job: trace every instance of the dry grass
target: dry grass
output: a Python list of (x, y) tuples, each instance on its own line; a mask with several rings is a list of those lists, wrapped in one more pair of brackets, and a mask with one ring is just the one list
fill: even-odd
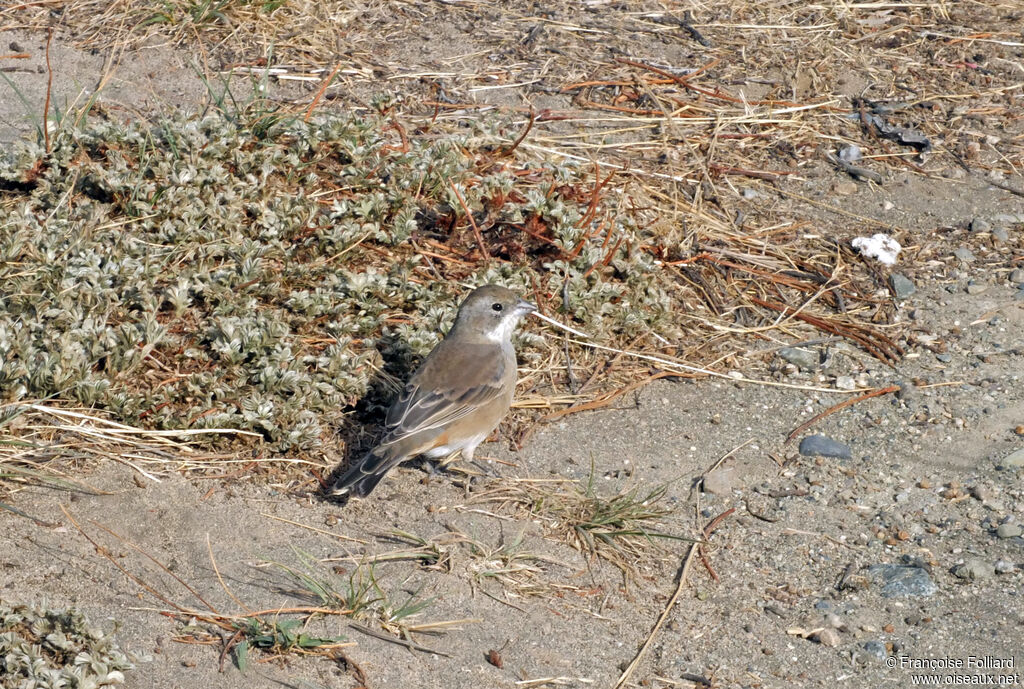
[[(985, 181), (1019, 195), (1024, 187), (1024, 14), (1017, 0), (848, 3), (765, 0), (606, 3), (368, 2), (169, 0), (159, 3), (50, 0), (10, 5), (0, 11), (0, 27), (56, 31), (117, 61), (128, 51), (164, 43), (186, 49), (209, 84), (253, 77), (307, 87), (301, 97), (274, 102), (268, 112), (307, 119), (318, 110), (383, 111), (393, 124), (387, 143), (402, 147), (406, 136), (442, 141), (483, 122), (499, 123), (503, 149), (465, 152), (466, 168), (482, 178), (496, 160), (521, 173), (522, 188), (537, 189), (568, 162), (587, 170), (559, 191), (583, 210), (586, 240), (601, 249), (582, 281), (627, 281), (620, 266), (650, 263), (674, 317), (663, 329), (642, 327), (626, 336), (597, 329), (595, 347), (557, 338), (531, 338), (519, 406), (549, 415), (598, 407), (662, 375), (764, 377), (762, 362), (786, 343), (841, 336), (881, 363), (894, 364), (907, 347), (887, 281), (888, 271), (861, 259), (848, 245), (853, 236), (887, 231), (905, 246), (900, 270), (912, 275), (923, 260), (935, 257), (928, 236), (841, 208), (834, 196), (854, 179), (831, 161), (841, 147), (857, 145), (864, 154), (855, 183), (889, 186), (898, 179), (947, 178), (957, 194)], [(39, 480), (90, 491), (71, 477), (80, 462), (102, 459), (128, 464), (140, 481), (156, 481), (167, 471), (198, 471), (233, 480), (264, 473), (292, 488), (316, 486), (277, 467), (324, 468), (324, 463), (301, 458), (261, 458), (205, 451), (190, 430), (156, 432), (121, 424), (98, 411), (51, 403), (6, 405), (0, 436), (0, 485), (6, 493)], [(436, 629), (412, 622), (428, 603), (414, 595), (380, 606), (372, 577), (374, 563), (408, 561), (449, 573), (455, 561), (483, 592), (495, 581), (506, 600), (569, 589), (544, 559), (517, 540), (490, 545), (448, 532), (433, 538), (394, 533), (399, 547), (356, 562), (370, 578), (333, 580), (308, 561), (288, 566), (292, 579), (321, 605), (291, 610), (301, 620), (373, 607), (372, 623), (404, 638)], [(627, 571), (666, 537), (688, 532), (655, 492), (598, 494), (591, 485), (504, 479), (472, 495), (472, 507), (541, 521), (546, 533)], [(387, 248), (364, 236), (344, 250), (368, 265), (424, 257), (422, 280), (456, 284), (479, 272), (488, 255), (511, 273), (567, 258), (545, 225), (470, 228), (464, 207), (450, 216), (461, 232), (411, 245)], [(179, 603), (167, 592), (156, 592), (170, 613), (204, 622), (178, 639), (222, 645), (224, 652), (263, 647), (272, 653), (303, 652), (298, 625), (279, 626), (269, 611), (229, 616)], [(621, 683), (625, 682), (677, 599), (699, 548), (687, 555), (675, 593)], [(562, 317), (563, 291), (544, 283), (532, 294), (550, 314)], [(930, 152), (884, 137), (879, 123), (929, 138)], [(307, 637), (312, 652), (342, 653), (336, 639)], [(633, 231), (616, 235), (609, 228), (625, 221)], [(518, 241), (526, 261), (508, 261)], [(327, 204), (332, 191), (310, 190)], [(115, 106), (106, 111), (112, 120), (125, 115)]]
[[(194, 472), (213, 477), (238, 478), (256, 473), (263, 464), (294, 464), (320, 466), (306, 460), (282, 457), (242, 457), (229, 452), (212, 453), (195, 446), (207, 434), (231, 437), (253, 435), (247, 432), (232, 429), (156, 431), (121, 424), (91, 410), (62, 408), (44, 401), (33, 403), (17, 403), (0, 406), (0, 482), (5, 494), (14, 493), (27, 485), (46, 485), (66, 490), (97, 494), (101, 492), (75, 476), (75, 469), (84, 463), (111, 461), (130, 467), (138, 481), (160, 482), (161, 476), (174, 472)], [(1, 501), (0, 509), (6, 509), (41, 522), (47, 521), (43, 516), (26, 514)]]
[[(866, 167), (878, 172), (933, 176), (964, 163), (980, 174), (1018, 175), (1023, 161), (1019, 105), (1024, 86), (1020, 34), (1024, 18), (1011, 2), (930, 3), (753, 2), (605, 5), (538, 13), (531, 3), (398, 3), (171, 1), (157, 5), (70, 0), (59, 4), (59, 26), (72, 30), (81, 46), (109, 50), (164, 41), (198, 51), (208, 74), (267, 69), (275, 80), (308, 80), (310, 92), (323, 92), (322, 108), (333, 102), (359, 108), (381, 90), (401, 94), (394, 116), (411, 127), (428, 121), (435, 137), (496, 110), (510, 116), (510, 140), (536, 114), (532, 130), (517, 152), (523, 157), (598, 163), (602, 180), (611, 169), (620, 171), (601, 191), (594, 225), (614, 214), (632, 213), (646, 237), (630, 248), (660, 261), (680, 307), (691, 313), (685, 337), (662, 348), (655, 332), (638, 346), (678, 354), (689, 361), (742, 369), (749, 366), (735, 340), (741, 335), (777, 344), (817, 329), (847, 337), (887, 363), (900, 356), (894, 333), (884, 331), (892, 312), (883, 273), (863, 264), (845, 241), (857, 234), (887, 229), (906, 245), (915, 244), (906, 229), (836, 212), (837, 233), (821, 234), (807, 215), (831, 209), (828, 199), (803, 197), (804, 180), (820, 173), (824, 155), (848, 143), (863, 148)], [(935, 150), (929, 157), (881, 137), (865, 122), (876, 104), (889, 124), (911, 127), (928, 136)], [(30, 6), (0, 14), (7, 23), (41, 27), (41, 11)], [(763, 192), (762, 199), (781, 194), (788, 203), (737, 200), (738, 185)], [(817, 320), (799, 322), (797, 310)]]
[[(858, 145), (866, 156), (860, 166), (887, 181), (898, 175), (936, 177), (960, 168), (1019, 189), (1024, 150), (1020, 113), (1024, 81), (1021, 33), (1024, 17), (1016, 3), (1003, 1), (899, 3), (790, 2), (642, 3), (554, 7), (541, 14), (532, 3), (398, 3), (170, 1), (158, 5), (72, 0), (15, 6), (0, 12), (0, 26), (37, 29), (51, 24), (74, 35), (79, 45), (112, 53), (165, 42), (191, 50), (209, 79), (242, 72), (308, 85), (308, 95), (278, 107), (305, 115), (315, 107), (365, 110), (372, 97), (386, 91), (396, 128), (430, 138), (442, 138), (481, 118), (502, 118), (509, 143), (530, 130), (513, 153), (517, 162), (573, 161), (592, 167), (590, 188), (574, 189), (587, 213), (588, 234), (608, 251), (590, 270), (611, 277), (616, 250), (655, 262), (678, 318), (673, 327), (606, 344), (721, 372), (757, 370), (765, 351), (824, 333), (843, 337), (886, 364), (896, 362), (904, 347), (884, 271), (858, 257), (847, 241), (855, 235), (887, 230), (907, 247), (908, 267), (923, 248), (912, 231), (835, 208), (821, 179), (848, 180), (826, 160), (843, 145)], [(603, 350), (566, 350), (555, 340), (532, 362), (527, 385), (541, 391), (533, 406), (542, 406), (555, 397), (580, 406), (614, 388), (649, 376), (658, 363)], [(469, 242), (463, 247), (425, 246), (447, 280), (463, 279), (486, 257)], [(930, 153), (881, 136), (875, 116), (928, 137)], [(637, 228), (634, 237), (614, 237), (603, 229), (624, 216)], [(554, 313), (563, 295), (549, 289), (535, 296)], [(551, 242), (544, 227), (533, 227), (532, 242)], [(485, 231), (484, 243), (502, 239)], [(829, 232), (817, 227), (827, 217)]]
[(500, 511), (511, 511), (522, 519), (541, 523), (548, 533), (572, 545), (593, 561), (602, 560), (612, 563), (627, 575), (633, 575), (644, 554), (652, 552), (659, 541), (693, 540), (677, 534), (679, 523), (669, 524), (675, 509), (665, 500), (669, 486), (662, 485), (641, 493), (638, 488), (626, 489), (613, 493), (597, 490), (594, 473), (585, 484), (578, 485), (570, 481), (535, 479), (502, 479), (474, 495), (471, 504), (490, 504)]

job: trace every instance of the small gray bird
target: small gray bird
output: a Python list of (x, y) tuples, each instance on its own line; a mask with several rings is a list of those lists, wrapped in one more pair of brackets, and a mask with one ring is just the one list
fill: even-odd
[(487, 285), (475, 289), (460, 306), (452, 329), (427, 357), (387, 413), (384, 435), (378, 445), (336, 480), (330, 492), (335, 495), (365, 498), (393, 467), (418, 455), (434, 458), (445, 457), (459, 451), (464, 459), (471, 461), (476, 447), (490, 435), (510, 408), (517, 379), (516, 355), (511, 340), (512, 331), (522, 317), (537, 310), (535, 306), (521, 299), (514, 292), (499, 286)]

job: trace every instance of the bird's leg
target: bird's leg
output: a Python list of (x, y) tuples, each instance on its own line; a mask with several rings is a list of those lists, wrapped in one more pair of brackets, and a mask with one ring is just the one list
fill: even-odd
[[(480, 475), (496, 477), (500, 475), (487, 463), (474, 459), (476, 445), (451, 453), (435, 463), (430, 464), (428, 480), (442, 473), (450, 475), (458, 475), (465, 476), (471, 480)], [(470, 469), (465, 465), (470, 465), (479, 471), (479, 473)], [(462, 461), (457, 461), (459, 457)]]
[(491, 464), (489, 461), (474, 460), (475, 450), (477, 446), (473, 445), (462, 450), (462, 457), (466, 462), (471, 464), (481, 470), (484, 475), (492, 477), (499, 477), (500, 475)]
[[(457, 474), (472, 477), (472, 472), (468, 472), (460, 466), (456, 465), (456, 459), (460, 454), (458, 450), (443, 457), (436, 461), (425, 461), (425, 469), (428, 474), (426, 480), (428, 481), (442, 474), (452, 476)], [(465, 456), (465, 450), (460, 453)], [(472, 456), (472, 452), (470, 452), (470, 457)]]

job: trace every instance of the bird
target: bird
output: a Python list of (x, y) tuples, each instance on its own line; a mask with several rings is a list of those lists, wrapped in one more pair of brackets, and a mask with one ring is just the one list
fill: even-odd
[(460, 305), (453, 326), (440, 343), (433, 349), (407, 383), (386, 414), (384, 434), (376, 446), (339, 476), (328, 493), (336, 497), (365, 498), (395, 466), (418, 455), (433, 458), (447, 457), (460, 451), (465, 461), (472, 461), (475, 450), (493, 431), (510, 409), (517, 380), (516, 354), (510, 337), (522, 316), (536, 312), (537, 307), (521, 298), (513, 291), (499, 285), (484, 285), (473, 290)]

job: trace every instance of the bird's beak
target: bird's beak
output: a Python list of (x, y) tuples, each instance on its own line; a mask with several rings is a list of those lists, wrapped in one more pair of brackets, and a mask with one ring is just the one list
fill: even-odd
[(524, 300), (520, 299), (517, 303), (515, 307), (515, 311), (523, 315), (533, 313), (537, 311), (537, 307), (533, 304)]

